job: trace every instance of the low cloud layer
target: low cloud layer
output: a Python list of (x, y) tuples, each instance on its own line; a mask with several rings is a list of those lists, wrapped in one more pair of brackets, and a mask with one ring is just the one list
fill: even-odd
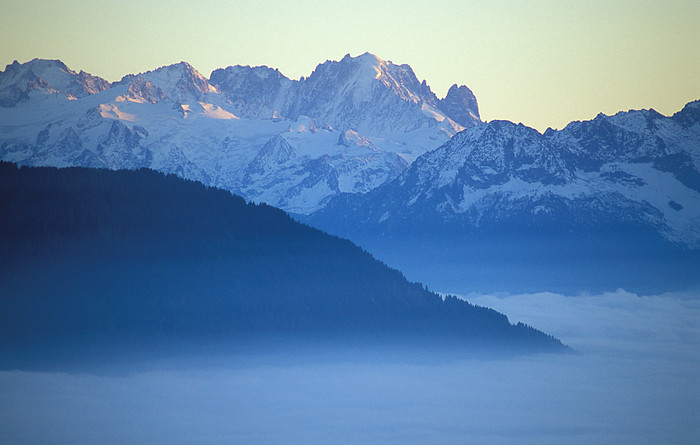
[(488, 295), (469, 295), (462, 297), (474, 304), (490, 307), (509, 316), (511, 322), (521, 321), (560, 338), (580, 352), (600, 353), (604, 351), (624, 355), (642, 351), (649, 353), (675, 352), (678, 348), (689, 347), (694, 349), (700, 346), (700, 293), (673, 293), (649, 296), (642, 296), (622, 290), (616, 292), (592, 295), (567, 296), (549, 293), (500, 296)]
[(121, 375), (104, 375), (0, 371), (0, 436), (5, 444), (42, 443), (241, 443), (262, 444), (299, 443), (400, 444), (527, 443), (550, 444), (624, 444), (693, 443), (700, 434), (697, 417), (700, 412), (700, 295), (637, 296), (620, 290), (611, 294), (580, 296), (536, 294), (502, 296), (466, 295), (469, 301), (505, 312), (513, 322), (522, 321), (557, 336), (576, 350), (576, 354), (527, 356), (509, 359), (485, 359), (458, 357), (453, 361), (437, 363), (415, 357), (409, 361), (381, 363), (353, 358), (326, 362), (299, 357), (294, 361), (223, 361), (217, 364), (188, 361), (158, 365)]

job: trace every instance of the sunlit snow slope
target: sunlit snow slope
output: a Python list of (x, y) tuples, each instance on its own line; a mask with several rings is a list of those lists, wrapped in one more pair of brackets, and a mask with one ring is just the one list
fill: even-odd
[(346, 56), (340, 61), (325, 61), (307, 78), (295, 81), (268, 67), (232, 66), (214, 71), (208, 80), (185, 62), (130, 76), (112, 84), (90, 74), (73, 72), (60, 61), (38, 60), (8, 65), (0, 75), (0, 159), (34, 166), (82, 166), (114, 169), (148, 167), (233, 191), (249, 200), (271, 204), (291, 212), (305, 214), (323, 207), (329, 198), (340, 193), (364, 193), (398, 176), (416, 157), (444, 143), (457, 132), (480, 123), (476, 99), (466, 86), (452, 88), (445, 99), (438, 99), (425, 82), (419, 82), (409, 65), (396, 65), (368, 53), (355, 57)]

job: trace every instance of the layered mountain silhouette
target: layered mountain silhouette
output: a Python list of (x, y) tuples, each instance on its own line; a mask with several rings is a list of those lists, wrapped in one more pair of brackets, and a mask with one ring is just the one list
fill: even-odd
[(700, 241), (700, 125), (698, 102), (691, 102), (673, 116), (664, 116), (653, 110), (634, 110), (569, 124), (565, 129), (541, 132), (508, 121), (481, 122), (475, 95), (465, 86), (454, 85), (443, 99), (436, 96), (425, 81), (420, 82), (409, 66), (395, 64), (367, 53), (322, 63), (307, 77), (294, 81), (273, 68), (236, 65), (214, 71), (208, 79), (185, 62), (126, 77), (114, 83), (66, 67), (61, 61), (36, 60), (9, 65), (0, 75), (0, 159), (23, 165), (120, 169), (150, 168), (231, 191), (250, 201), (275, 206), (316, 227), (349, 238), (414, 279), (438, 289), (459, 292), (545, 290), (574, 292), (626, 288), (647, 293), (700, 286), (696, 274)]
[(149, 170), (118, 171), (78, 168), (21, 168), (9, 163), (0, 163), (0, 289), (0, 344), (11, 364), (13, 354), (28, 349), (44, 354), (54, 349), (62, 351), (88, 346), (109, 352), (114, 347), (192, 344), (212, 342), (233, 346), (254, 338), (289, 338), (381, 342), (399, 339), (410, 344), (469, 348), (479, 346), (525, 351), (564, 349), (559, 341), (527, 326), (510, 324), (504, 315), (451, 297), (442, 298), (390, 269), (350, 242), (297, 223), (281, 211), (265, 205), (250, 204), (228, 192)]

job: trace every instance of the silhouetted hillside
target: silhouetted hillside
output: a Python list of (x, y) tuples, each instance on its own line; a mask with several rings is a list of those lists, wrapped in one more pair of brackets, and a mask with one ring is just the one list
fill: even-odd
[(168, 343), (216, 339), (232, 343), (258, 335), (280, 335), (320, 338), (353, 337), (367, 339), (401, 336), (428, 342), (453, 343), (466, 346), (491, 344), (535, 350), (564, 348), (560, 342), (527, 326), (510, 324), (504, 315), (454, 298), (443, 299), (382, 264), (351, 243), (295, 222), (281, 211), (265, 205), (253, 205), (227, 192), (148, 170), (112, 171), (77, 168), (19, 168), (13, 164), (0, 163), (0, 343), (4, 349), (21, 349), (24, 345), (102, 343)]

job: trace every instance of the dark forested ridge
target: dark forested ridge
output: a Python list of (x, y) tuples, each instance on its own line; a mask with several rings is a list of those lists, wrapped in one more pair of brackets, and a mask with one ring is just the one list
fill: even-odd
[(265, 205), (251, 204), (227, 192), (149, 170), (113, 171), (78, 168), (19, 168), (13, 164), (0, 162), (0, 345), (7, 350), (21, 349), (24, 345), (128, 342), (145, 343), (216, 339), (231, 343), (259, 334), (320, 338), (351, 337), (367, 339), (402, 336), (425, 341), (465, 345), (495, 345), (523, 350), (563, 350), (560, 341), (524, 325), (511, 325), (503, 314), (449, 297), (445, 299), (404, 278), (350, 242), (295, 222), (281, 211)]

